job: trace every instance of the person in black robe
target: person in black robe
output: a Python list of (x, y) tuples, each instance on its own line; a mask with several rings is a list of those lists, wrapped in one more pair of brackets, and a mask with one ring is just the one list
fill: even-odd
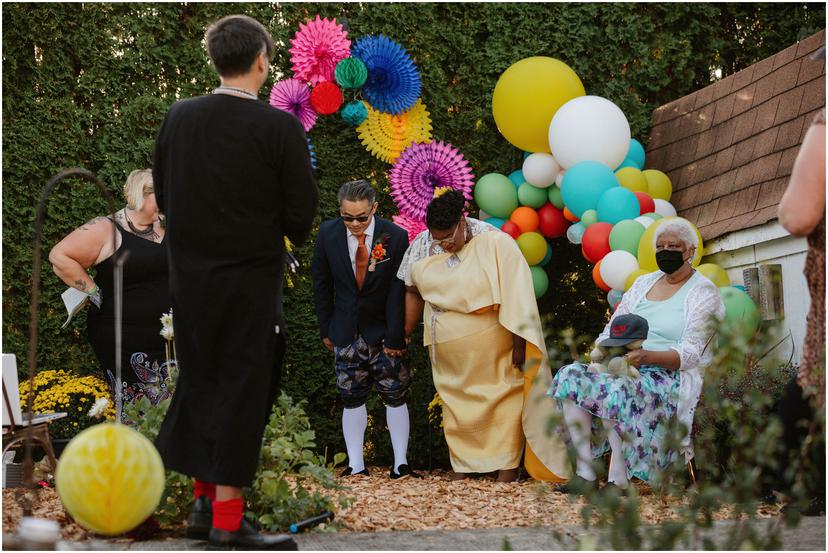
[(222, 83), (212, 94), (180, 101), (172, 105), (156, 137), (154, 160), (155, 191), (162, 211), (166, 214), (170, 272), (170, 291), (175, 317), (179, 380), (156, 443), (167, 468), (195, 477), (196, 501), (188, 522), (188, 536), (208, 538), (212, 546), (260, 549), (296, 549), (296, 544), (289, 537), (263, 535), (243, 518), (242, 487), (251, 485), (259, 458), (263, 432), (277, 392), (285, 346), (282, 307), (282, 285), (285, 260), (284, 235), (298, 245), (308, 237), (318, 205), (318, 193), (312, 172), (305, 134), (299, 120), (258, 100), (257, 92), (265, 82), (274, 48), (271, 36), (261, 24), (248, 16), (234, 15), (215, 22), (206, 32), (207, 51)]

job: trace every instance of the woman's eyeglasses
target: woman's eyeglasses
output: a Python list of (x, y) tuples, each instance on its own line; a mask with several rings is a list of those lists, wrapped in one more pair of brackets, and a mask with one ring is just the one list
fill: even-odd
[(432, 240), (442, 248), (445, 249), (449, 247), (453, 247), (456, 243), (456, 237), (457, 231), (460, 225), (460, 220), (454, 227), (451, 233), (448, 238), (442, 239), (435, 239), (432, 234)]

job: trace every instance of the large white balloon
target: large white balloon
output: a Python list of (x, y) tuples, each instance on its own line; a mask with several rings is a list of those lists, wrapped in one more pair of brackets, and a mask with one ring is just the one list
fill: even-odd
[(600, 266), (600, 275), (605, 284), (614, 289), (623, 290), (625, 286), (625, 282), (628, 276), (634, 271), (639, 269), (639, 264), (636, 256), (625, 250), (616, 250), (608, 253), (602, 258)]
[[(643, 225), (645, 229), (649, 227), (651, 224), (655, 222), (655, 220), (650, 217), (644, 216), (640, 216), (634, 219), (634, 220), (639, 223)], [(482, 214), (482, 209), (481, 212)]]
[(623, 162), (630, 146), (631, 134), (629, 124), (621, 109), (612, 102), (604, 98), (596, 96), (582, 96), (569, 101), (559, 108), (552, 119), (549, 129), (549, 143), (552, 154), (560, 165), (567, 169), (582, 161), (597, 161), (605, 164), (613, 170)]
[(533, 153), (525, 159), (522, 168), (523, 175), (526, 182), (538, 188), (546, 188), (555, 183), (555, 180), (561, 169), (559, 165), (552, 155), (545, 153)]
[(673, 217), (677, 216), (677, 212), (672, 204), (665, 200), (654, 198), (655, 209), (655, 213), (656, 213), (665, 217)]
[(562, 169), (557, 176), (555, 182), (556, 186), (560, 188), (562, 185), (563, 180), (565, 173), (565, 169)]

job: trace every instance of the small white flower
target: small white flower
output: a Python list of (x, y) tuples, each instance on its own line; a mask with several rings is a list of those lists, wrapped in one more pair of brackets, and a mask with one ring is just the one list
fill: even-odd
[(103, 416), (105, 412), (109, 405), (110, 401), (108, 398), (98, 398), (95, 402), (89, 411), (87, 415), (91, 418), (97, 418)]
[(162, 324), (162, 329), (160, 334), (164, 339), (168, 341), (172, 341), (174, 337), (173, 320), (172, 311), (168, 312), (170, 313), (166, 313), (161, 316), (160, 321)]
[(174, 332), (172, 327), (165, 327), (161, 330), (160, 334), (164, 339), (168, 341), (172, 341), (174, 338)]

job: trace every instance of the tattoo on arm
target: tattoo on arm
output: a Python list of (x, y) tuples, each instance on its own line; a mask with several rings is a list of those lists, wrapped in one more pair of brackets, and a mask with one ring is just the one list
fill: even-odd
[(88, 228), (94, 225), (99, 221), (103, 219), (105, 219), (106, 218), (101, 216), (93, 219), (89, 221), (80, 227), (80, 230), (84, 230), (85, 231), (90, 229)]
[(85, 291), (86, 291), (87, 287), (87, 283), (79, 279), (75, 281), (75, 286), (78, 290)]

